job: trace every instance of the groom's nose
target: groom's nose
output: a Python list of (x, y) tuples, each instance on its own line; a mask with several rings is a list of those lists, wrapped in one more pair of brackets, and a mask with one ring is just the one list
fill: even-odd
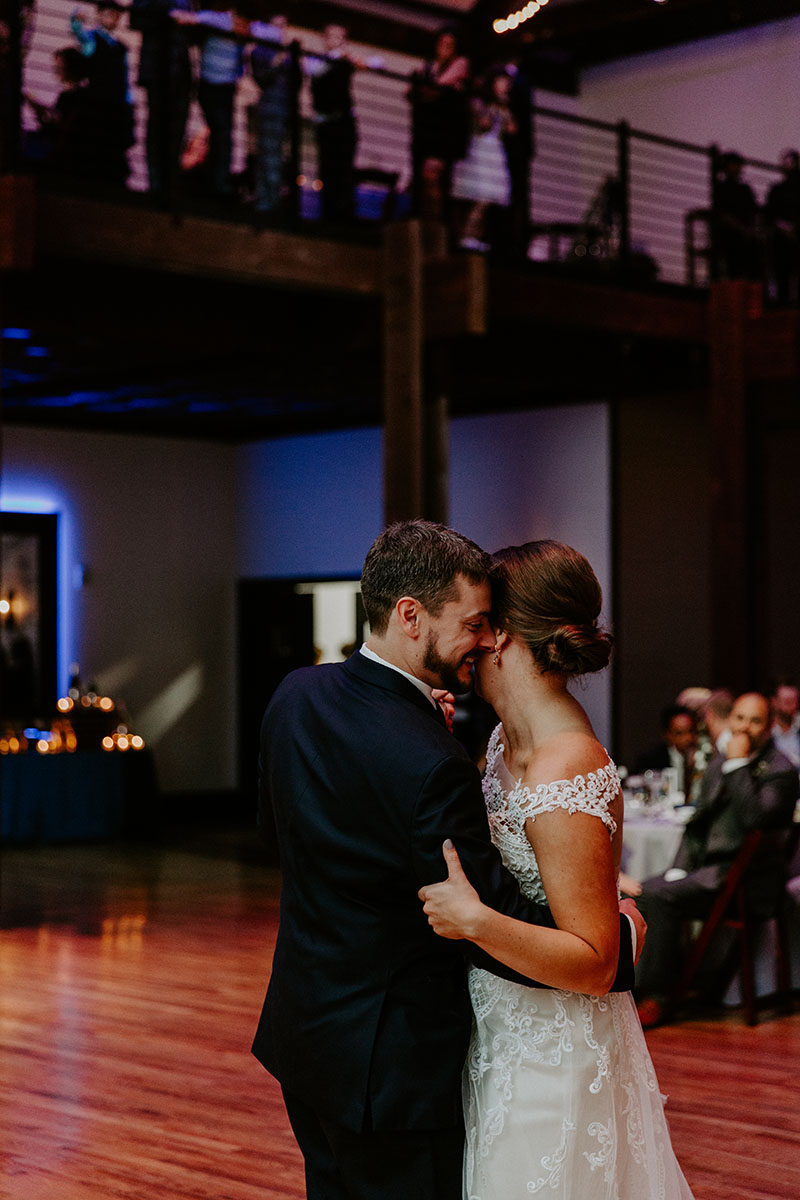
[(476, 648), (484, 651), (493, 650), (495, 643), (495, 634), (487, 620), (482, 628)]

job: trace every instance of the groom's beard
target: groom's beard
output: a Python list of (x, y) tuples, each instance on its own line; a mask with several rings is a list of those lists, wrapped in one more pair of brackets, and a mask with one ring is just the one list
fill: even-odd
[[(471, 664), (465, 664), (465, 658), (474, 656), (474, 652), (462, 659), (455, 663), (448, 662), (439, 655), (437, 646), (432, 635), (429, 634), (423, 658), (423, 667), (439, 679), (442, 687), (455, 694), (463, 694), (469, 691), (471, 687)], [(469, 677), (464, 678), (467, 668), (469, 669)]]

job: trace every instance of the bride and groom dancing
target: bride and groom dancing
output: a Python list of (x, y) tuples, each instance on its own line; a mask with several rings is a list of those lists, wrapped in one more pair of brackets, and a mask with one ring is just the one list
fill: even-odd
[[(537, 1193), (566, 1200), (692, 1200), (672, 1150), (658, 1087), (632, 998), (634, 939), (644, 931), (639, 914), (619, 911), (617, 894), (622, 818), (619, 779), (567, 682), (607, 664), (612, 639), (597, 626), (602, 594), (590, 566), (578, 552), (554, 542), (536, 542), (490, 557), (460, 534), (429, 522), (411, 520), (386, 529), (367, 554), (360, 586), (372, 633), (348, 661), (295, 671), (280, 684), (264, 718), (261, 747), (261, 820), (274, 812), (283, 876), (280, 925), (271, 978), (252, 1051), (280, 1082), (290, 1120), (304, 1157), (308, 1200), (518, 1200)], [(474, 671), (476, 687), (502, 719), (489, 744), (483, 792), (476, 768), (448, 730), (433, 689), (467, 691)]]

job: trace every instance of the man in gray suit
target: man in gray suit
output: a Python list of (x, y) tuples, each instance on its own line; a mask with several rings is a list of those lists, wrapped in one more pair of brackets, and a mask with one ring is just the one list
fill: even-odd
[(748, 897), (753, 915), (769, 915), (775, 905), (776, 887), (783, 886), (783, 833), (790, 827), (798, 794), (798, 773), (790, 761), (774, 746), (770, 734), (770, 709), (768, 700), (759, 693), (745, 693), (736, 700), (730, 718), (731, 736), (724, 755), (718, 753), (710, 762), (704, 776), (697, 811), (688, 823), (672, 869), (645, 881), (637, 903), (648, 924), (648, 938), (636, 971), (640, 1018), (646, 1028), (663, 1020), (663, 1002), (674, 984), (681, 959), (681, 930), (685, 920), (706, 918), (749, 831), (758, 829), (772, 835), (763, 839), (747, 873)]

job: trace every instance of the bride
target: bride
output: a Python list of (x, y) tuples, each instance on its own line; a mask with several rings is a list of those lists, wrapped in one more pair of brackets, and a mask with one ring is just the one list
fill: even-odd
[(691, 1193), (672, 1150), (658, 1086), (631, 993), (606, 994), (614, 975), (619, 934), (617, 881), (621, 855), (622, 798), (617, 770), (595, 736), (583, 708), (567, 689), (571, 678), (602, 669), (609, 660), (612, 638), (597, 625), (603, 597), (588, 561), (570, 546), (539, 540), (495, 555), (492, 623), (497, 635), (494, 655), (485, 654), (476, 663), (476, 688), (502, 720), (490, 739), (483, 787), (493, 839), (525, 895), (550, 906), (558, 928), (531, 927), (484, 906), (463, 874), (455, 847), (445, 842), (449, 879), (419, 891), (431, 926), (443, 937), (468, 939), (515, 970), (549, 985), (531, 988), (471, 967), (470, 990), (475, 1019), (464, 1079), (465, 1125), (464, 1200), (518, 1200), (538, 1193), (553, 1200), (691, 1200)]

